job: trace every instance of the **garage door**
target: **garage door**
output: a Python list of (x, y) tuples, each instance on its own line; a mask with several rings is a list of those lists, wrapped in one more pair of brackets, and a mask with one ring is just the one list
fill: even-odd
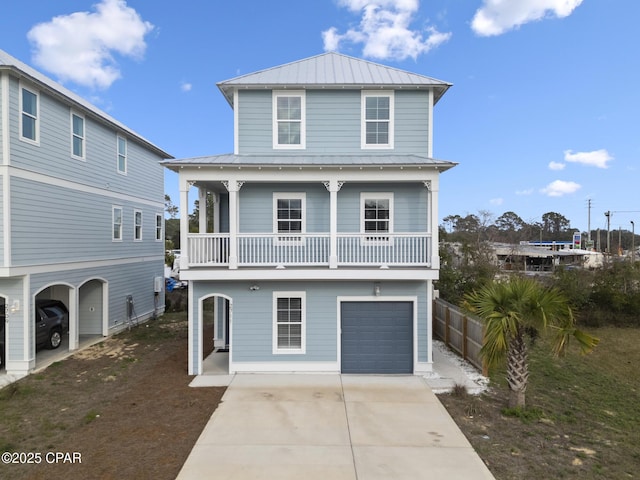
[(413, 302), (341, 302), (341, 345), (342, 373), (390, 374), (413, 373)]

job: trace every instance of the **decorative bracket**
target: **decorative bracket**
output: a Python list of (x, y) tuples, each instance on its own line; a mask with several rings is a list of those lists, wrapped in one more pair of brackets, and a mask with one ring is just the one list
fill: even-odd
[(425, 180), (427, 181), (423, 181), (424, 186), (425, 186), (428, 191), (431, 191), (432, 187), (432, 181), (430, 180)]
[[(336, 184), (336, 191), (340, 191), (345, 182), (343, 181), (337, 181)], [(323, 184), (327, 190), (327, 191), (331, 191), (331, 181), (324, 181)]]

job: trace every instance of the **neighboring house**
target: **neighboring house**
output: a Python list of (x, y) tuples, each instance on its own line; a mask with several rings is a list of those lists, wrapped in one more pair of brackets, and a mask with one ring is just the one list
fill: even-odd
[[(432, 159), (433, 107), (451, 85), (445, 82), (335, 53), (328, 53), (221, 82), (217, 85), (234, 111), (234, 154), (166, 161), (165, 165), (179, 174), (181, 235), (180, 279), (189, 281), (189, 374), (203, 372), (203, 323), (212, 316), (216, 346), (229, 349), (229, 372), (272, 372), (423, 373), (432, 369), (432, 282), (438, 279), (438, 189), (440, 173), (456, 164)], [(187, 233), (191, 186), (198, 189), (200, 233)]]
[(85, 336), (105, 336), (127, 325), (130, 320), (143, 320), (164, 310), (163, 276), (164, 254), (163, 214), (164, 170), (159, 162), (171, 156), (67, 89), (0, 50), (0, 302), (6, 310), (5, 346), (7, 374), (26, 374), (36, 366), (36, 300), (50, 298), (63, 301), (69, 311), (69, 336), (64, 335), (61, 348), (77, 349)]
[(557, 267), (570, 268), (594, 268), (602, 265), (603, 257), (601, 253), (578, 248), (571, 242), (557, 241), (559, 242), (548, 241), (550, 242), (521, 242), (517, 244), (491, 243), (491, 247), (495, 254), (498, 267), (502, 270), (508, 270), (530, 272), (553, 272)]

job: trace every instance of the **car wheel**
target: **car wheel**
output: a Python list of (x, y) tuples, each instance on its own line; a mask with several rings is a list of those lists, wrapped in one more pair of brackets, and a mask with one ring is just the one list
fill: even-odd
[(59, 347), (62, 341), (62, 335), (60, 330), (56, 329), (55, 329), (50, 332), (47, 348), (51, 349), (55, 349)]

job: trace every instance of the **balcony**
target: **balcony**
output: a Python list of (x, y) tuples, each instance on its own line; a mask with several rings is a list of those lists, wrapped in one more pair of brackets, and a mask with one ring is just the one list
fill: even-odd
[[(386, 233), (382, 235), (347, 233), (338, 233), (333, 240), (329, 233), (283, 234), (264, 233), (260, 234), (237, 234), (233, 246), (231, 235), (227, 233), (221, 234), (188, 234), (187, 241), (188, 267), (234, 268), (230, 265), (241, 267), (331, 267), (335, 262), (335, 267), (431, 267), (431, 233)], [(236, 262), (230, 262), (235, 251)], [(334, 257), (332, 250), (336, 252)]]

